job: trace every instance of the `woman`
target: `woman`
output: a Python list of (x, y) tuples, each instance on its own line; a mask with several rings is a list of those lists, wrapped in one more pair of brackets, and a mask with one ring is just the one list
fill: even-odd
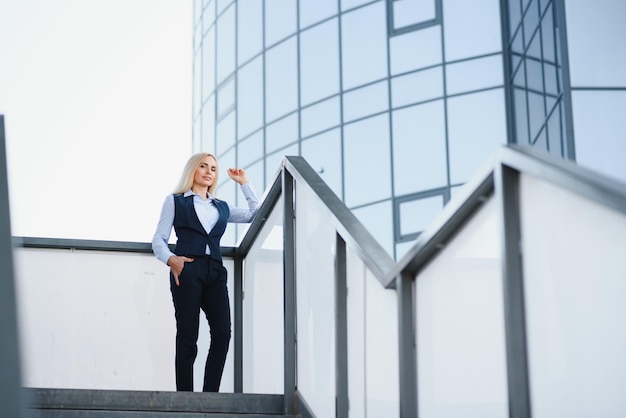
[[(249, 223), (256, 212), (259, 202), (242, 168), (227, 169), (228, 176), (240, 185), (248, 204), (248, 209), (232, 207), (227, 203), (213, 197), (218, 181), (218, 165), (215, 157), (207, 153), (199, 153), (192, 156), (187, 163), (179, 184), (174, 193), (166, 197), (152, 242), (153, 251), (156, 257), (170, 267), (170, 285), (175, 311), (177, 333), (175, 366), (176, 374), (176, 386), (178, 391), (193, 391), (193, 365), (196, 357), (200, 310), (204, 311), (210, 327), (211, 342), (205, 368), (203, 392), (218, 392), (227, 353), (231, 334), (230, 311), (227, 284), (227, 273), (222, 264), (220, 241), (228, 222)], [(168, 242), (173, 226), (178, 240), (174, 252), (169, 251)]]

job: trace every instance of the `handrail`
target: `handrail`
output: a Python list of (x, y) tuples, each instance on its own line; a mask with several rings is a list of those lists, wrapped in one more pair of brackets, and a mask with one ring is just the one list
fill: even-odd
[(445, 246), (446, 242), (469, 215), (480, 206), (494, 190), (494, 170), (500, 165), (512, 168), (517, 171), (536, 176), (617, 210), (626, 213), (626, 185), (618, 180), (612, 179), (567, 160), (557, 159), (533, 148), (511, 145), (506, 145), (497, 150), (494, 155), (463, 188), (459, 195), (448, 204), (441, 213), (418, 238), (413, 246), (385, 276), (384, 283), (391, 283), (399, 274), (414, 274), (438, 251)]

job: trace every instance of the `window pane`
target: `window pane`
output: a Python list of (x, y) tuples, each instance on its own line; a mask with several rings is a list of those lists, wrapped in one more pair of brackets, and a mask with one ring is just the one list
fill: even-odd
[(300, 22), (300, 27), (304, 28), (331, 16), (337, 14), (338, 10), (337, 0), (300, 0), (299, 4)]
[(217, 24), (217, 84), (221, 83), (224, 79), (234, 71), (235, 67), (235, 7), (233, 6), (227, 9), (219, 18)]
[(553, 18), (553, 11), (552, 4), (551, 2), (548, 10), (542, 21), (542, 36), (543, 56), (544, 60), (547, 60), (554, 63), (556, 58), (555, 56), (554, 33), (555, 30)]
[(202, 79), (201, 77), (202, 73), (201, 60), (202, 54), (202, 50), (198, 50), (194, 55), (193, 66), (193, 113), (194, 116), (200, 112), (202, 95)]
[(344, 126), (345, 184), (345, 200), (347, 205), (351, 207), (383, 199), (389, 198), (391, 194), (390, 168), (389, 117), (385, 114)]
[[(238, 142), (238, 151), (237, 166), (245, 167), (263, 157), (263, 131), (261, 130), (242, 141)], [(258, 184), (262, 181), (259, 179), (258, 183), (254, 184)]]
[(402, 76), (396, 77), (392, 79), (392, 104), (394, 108), (414, 103), (438, 98), (443, 96), (443, 75), (442, 66), (437, 67)]
[(341, 6), (341, 10), (344, 11), (348, 10), (363, 4), (370, 2), (372, 0), (340, 0)]
[(339, 97), (337, 96), (301, 110), (301, 127), (302, 137), (307, 137), (313, 134), (340, 124), (340, 108)]
[(521, 11), (520, 0), (508, 0), (509, 18), (509, 23), (511, 31), (511, 36), (514, 32), (521, 21)]
[(202, 96), (203, 100), (215, 91), (215, 57), (214, 53), (215, 37), (215, 31), (213, 27), (204, 38), (202, 52)]
[[(393, 218), (392, 205), (390, 201), (383, 202), (356, 209), (352, 211), (357, 218), (391, 256), (393, 253), (394, 240), (393, 233)], [(375, 416), (383, 416), (385, 415), (372, 414)], [(386, 404), (387, 408), (392, 405)], [(391, 412), (386, 409), (385, 413)]]
[(345, 93), (343, 101), (343, 116), (345, 122), (371, 115), (388, 109), (388, 85), (387, 81), (383, 81), (362, 88)]
[(626, 26), (623, 21), (626, 14), (626, 2), (611, 0), (598, 0), (591, 2), (580, 1), (567, 3), (567, 21), (568, 43), (571, 81), (573, 86), (617, 86), (626, 87), (626, 51), (623, 42), (626, 38)]
[(233, 3), (233, 0), (217, 0), (217, 13), (219, 14), (228, 6)]
[(530, 140), (533, 141), (540, 130), (542, 126), (545, 121), (545, 117), (544, 96), (528, 91), (528, 108), (529, 112), (530, 134)]
[(238, 62), (240, 66), (242, 64), (261, 51), (263, 46), (262, 43), (262, 10), (263, 2), (256, 0), (238, 0), (237, 8), (238, 20), (237, 30), (238, 32), (237, 39), (238, 45)]
[(344, 89), (349, 89), (387, 76), (387, 54), (386, 11), (384, 2), (379, 2), (345, 14), (342, 17), (342, 77)]
[(404, 27), (417, 24), (431, 20), (435, 20), (436, 16), (435, 0), (393, 0), (393, 17), (394, 29), (398, 29)]
[(428, 227), (431, 222), (441, 211), (444, 204), (442, 195), (428, 197), (399, 203), (400, 225), (400, 232), (403, 236), (421, 232)]
[(528, 124), (527, 103), (527, 95), (526, 90), (515, 88), (514, 91), (514, 98), (516, 134), (517, 134), (516, 143), (521, 144), (528, 144), (529, 142)]
[(301, 102), (303, 106), (339, 92), (339, 71), (338, 28), (337, 19), (333, 19), (327, 22), (323, 23), (301, 33), (300, 40)]
[(239, 138), (245, 137), (263, 124), (263, 79), (262, 56), (259, 56), (238, 71), (237, 107), (239, 111), (238, 126), (238, 134)]
[(393, 155), (394, 189), (397, 196), (447, 186), (447, 168), (445, 134), (445, 122), (443, 100), (428, 103), (399, 110), (393, 111)]
[(217, 92), (218, 118), (226, 111), (233, 107), (235, 103), (235, 78), (231, 77), (228, 81), (226, 81), (223, 85), (219, 87)]
[(501, 51), (501, 37), (499, 0), (448, 0), (443, 2), (443, 13), (446, 22), (444, 32), (446, 61), (451, 61), (469, 57)]
[(295, 37), (278, 45), (267, 51), (266, 56), (266, 92), (266, 123), (271, 121), (296, 109), (298, 104), (298, 98), (297, 89), (298, 85), (297, 74), (297, 51), (296, 38)]
[(277, 172), (280, 168), (281, 160), (286, 156), (299, 156), (299, 147), (297, 143), (285, 149), (279, 151), (266, 157), (266, 179), (270, 180), (273, 179)]
[(446, 72), (447, 94), (453, 94), (462, 93), (485, 88), (503, 85), (502, 55), (496, 55), (488, 57), (466, 61), (446, 66)]
[(506, 142), (506, 136), (504, 94), (502, 89), (488, 91), (455, 97), (448, 100), (448, 120), (449, 142), (450, 168), (451, 184), (465, 183), (474, 175), (476, 171), (493, 153), (497, 147)]
[(342, 188), (341, 175), (342, 171), (341, 152), (341, 137), (339, 128), (313, 137), (302, 142), (302, 155), (306, 160), (341, 200), (342, 197)]
[(389, 38), (390, 39), (390, 48), (391, 74), (394, 75), (418, 69), (441, 64), (442, 60), (441, 31), (440, 25)]
[(284, 0), (274, 1), (265, 1), (265, 47), (270, 46), (296, 32), (297, 19), (296, 14), (296, 0)]
[(215, 151), (215, 97), (213, 94), (207, 101), (204, 105), (202, 112), (202, 133), (201, 150), (207, 150), (207, 152)]
[[(232, 147), (235, 143), (235, 116), (236, 112), (234, 111), (229, 114), (217, 124), (216, 141), (216, 153), (219, 155), (223, 154), (228, 148)], [(233, 156), (233, 163), (235, 162)]]
[(266, 127), (266, 149), (268, 153), (270, 153), (293, 142), (298, 140), (298, 114), (294, 113)]
[(624, 137), (624, 109), (626, 109), (626, 91), (574, 91), (572, 94), (574, 123), (576, 147), (576, 159), (579, 164), (584, 165), (607, 175), (615, 177), (626, 182), (626, 141)]

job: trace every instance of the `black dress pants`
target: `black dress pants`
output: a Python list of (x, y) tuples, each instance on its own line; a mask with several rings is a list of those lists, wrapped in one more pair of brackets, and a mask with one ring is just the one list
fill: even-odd
[(186, 263), (179, 278), (180, 285), (176, 286), (172, 272), (170, 272), (171, 291), (175, 310), (176, 324), (176, 355), (175, 359), (176, 385), (178, 391), (193, 391), (193, 367), (197, 354), (197, 346), (200, 310), (204, 312), (209, 324), (211, 341), (206, 363), (203, 388), (203, 392), (218, 392), (231, 337), (231, 327), (230, 310), (227, 286), (227, 273), (221, 262), (208, 256), (196, 257), (190, 256), (195, 261)]

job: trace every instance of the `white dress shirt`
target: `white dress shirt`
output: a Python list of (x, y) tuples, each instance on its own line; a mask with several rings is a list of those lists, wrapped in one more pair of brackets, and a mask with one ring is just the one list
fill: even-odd
[[(152, 248), (155, 255), (159, 260), (166, 264), (169, 258), (175, 254), (170, 251), (168, 244), (173, 225), (175, 212), (174, 195), (171, 194), (166, 196), (165, 200), (163, 204), (159, 221), (154, 235), (152, 241)], [(204, 199), (199, 195), (190, 190), (184, 193), (185, 198), (193, 194), (193, 202), (196, 213), (203, 227), (207, 233), (213, 228), (219, 219), (219, 212), (214, 203), (215, 198), (207, 192), (208, 198)], [(256, 212), (259, 205), (259, 200), (252, 187), (249, 182), (240, 186), (248, 204), (248, 208), (233, 207), (227, 203), (230, 210), (230, 215), (227, 222), (240, 223), (246, 223), (252, 220)], [(210, 250), (207, 244), (206, 251), (206, 255), (210, 254)]]

